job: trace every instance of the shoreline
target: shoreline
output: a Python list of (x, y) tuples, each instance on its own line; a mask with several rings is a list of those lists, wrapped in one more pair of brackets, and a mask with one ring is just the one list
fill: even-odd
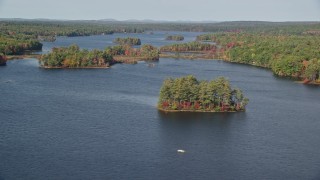
[(107, 69), (111, 67), (109, 66), (100, 66), (84, 67), (55, 67), (43, 66), (39, 66), (39, 68), (48, 69)]
[(157, 108), (158, 110), (159, 111), (167, 113), (174, 113), (183, 112), (202, 113), (232, 113), (241, 112), (245, 112), (245, 110), (239, 111), (214, 111), (198, 110), (170, 110), (159, 108)]
[(168, 58), (183, 59), (198, 60), (202, 59), (209, 60), (216, 60), (217, 58), (216, 59), (215, 55), (204, 53), (196, 53), (188, 55), (177, 55), (173, 54), (161, 53), (160, 56), (160, 58)]
[(320, 86), (320, 81), (312, 81), (308, 83), (306, 83), (302, 80), (300, 81), (294, 81), (295, 83), (309, 85)]
[[(213, 54), (209, 54), (205, 52), (197, 51), (179, 52), (182, 53), (195, 53), (193, 54), (188, 55), (184, 55), (166, 54), (169, 53), (173, 53), (175, 52), (171, 52), (165, 51), (167, 52), (161, 53), (159, 54), (159, 58), (173, 58), (178, 59), (199, 60), (218, 60), (223, 61), (229, 63), (243, 65), (266, 69), (270, 70), (272, 72), (270, 68), (262, 66), (251, 64), (242, 63), (236, 62), (231, 61), (227, 59), (217, 57), (216, 59)], [(132, 64), (137, 64), (138, 61), (160, 61), (158, 60), (151, 60), (147, 58), (143, 57), (137, 57), (119, 56), (115, 56), (114, 59), (117, 63)], [(31, 58), (39, 59), (41, 55), (36, 54), (34, 55), (15, 55), (5, 56), (7, 57), (7, 61), (14, 60), (23, 60)], [(39, 66), (40, 68), (49, 69), (106, 69), (111, 67), (112, 66), (96, 67), (57, 67)], [(304, 83), (302, 78), (300, 78), (300, 80), (293, 81), (300, 84), (310, 85), (319, 86), (320, 86), (320, 82), (318, 81), (306, 83)], [(285, 79), (285, 77), (292, 78), (296, 78), (298, 77), (288, 76), (284, 76)]]
[(7, 60), (7, 61), (14, 60), (22, 60), (32, 58), (39, 59), (41, 55), (35, 54), (33, 55), (10, 55), (6, 56)]
[(114, 61), (122, 63), (134, 64), (138, 62), (139, 61), (159, 61), (159, 59), (154, 60), (150, 59), (147, 57), (143, 57), (141, 56), (135, 57), (117, 55), (118, 56), (115, 56), (113, 57)]

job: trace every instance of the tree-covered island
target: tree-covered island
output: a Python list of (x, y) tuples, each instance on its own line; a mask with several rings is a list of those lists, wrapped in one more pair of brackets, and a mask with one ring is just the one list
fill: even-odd
[(41, 67), (46, 68), (105, 68), (110, 66), (116, 63), (135, 63), (142, 60), (159, 60), (159, 53), (158, 49), (150, 45), (144, 45), (139, 48), (134, 48), (128, 45), (121, 45), (110, 47), (108, 47), (104, 50), (92, 50), (90, 51), (86, 49), (82, 50), (76, 45), (72, 45), (68, 47), (53, 48), (51, 52), (47, 54), (42, 55), (39, 61)]
[(76, 45), (72, 45), (68, 47), (64, 47), (54, 48), (53, 47), (52, 52), (42, 55), (39, 61), (41, 67), (46, 68), (89, 68), (108, 67), (112, 61), (113, 59), (112, 55), (105, 52), (106, 51), (94, 50), (91, 51), (87, 50), (80, 50), (80, 48)]
[(124, 45), (141, 45), (141, 40), (138, 38), (129, 37), (125, 38), (118, 38), (114, 39), (114, 40), (113, 42), (117, 44)]
[(180, 35), (171, 35), (167, 36), (165, 40), (172, 41), (183, 41), (184, 40), (184, 36)]
[(106, 48), (105, 51), (110, 54), (113, 55), (113, 60), (114, 58), (115, 62), (126, 63), (133, 64), (137, 62), (138, 61), (144, 60), (145, 61), (154, 61), (159, 60), (159, 50), (155, 47), (151, 45), (147, 44), (145, 44), (140, 47), (141, 48), (133, 48), (132, 46), (126, 45), (120, 45)]
[(172, 112), (188, 111), (193, 112), (228, 112), (245, 111), (245, 107), (248, 103), (249, 100), (243, 95), (242, 91), (238, 88), (232, 88), (229, 81), (223, 77), (218, 78), (210, 81), (198, 81), (194, 76), (191, 75), (183, 77), (174, 79), (171, 78), (164, 80), (163, 84), (161, 88), (160, 93), (158, 104), (158, 109), (163, 111)]

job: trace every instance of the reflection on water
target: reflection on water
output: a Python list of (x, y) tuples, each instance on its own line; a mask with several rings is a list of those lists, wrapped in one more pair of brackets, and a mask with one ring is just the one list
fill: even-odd
[(204, 122), (226, 122), (234, 120), (234, 119), (243, 120), (245, 119), (244, 114), (245, 116), (245, 112), (232, 113), (222, 112), (215, 113), (199, 112), (185, 112), (181, 113), (177, 112), (168, 112), (160, 111), (159, 109), (158, 113), (160, 118), (165, 121), (182, 121), (183, 123), (188, 122), (195, 122), (199, 121)]

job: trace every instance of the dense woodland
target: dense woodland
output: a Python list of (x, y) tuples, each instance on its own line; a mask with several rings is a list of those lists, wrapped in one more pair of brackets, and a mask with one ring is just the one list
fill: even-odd
[(274, 73), (280, 76), (289, 76), (306, 78), (306, 81), (313, 81), (319, 78), (320, 66), (320, 36), (316, 34), (288, 35), (278, 35), (258, 33), (253, 34), (245, 33), (219, 33), (215, 34), (200, 35), (196, 40), (207, 41), (213, 41), (218, 43), (221, 47), (218, 53), (221, 58), (233, 62), (255, 65), (256, 66), (271, 68)]
[(160, 91), (158, 106), (159, 110), (172, 111), (196, 111), (213, 112), (236, 111), (244, 111), (245, 107), (248, 103), (248, 99), (243, 95), (242, 91), (238, 88), (232, 88), (229, 81), (223, 77), (218, 78), (210, 81), (198, 81), (194, 76), (190, 75), (183, 77), (174, 79), (170, 78), (164, 81)]
[(175, 41), (183, 41), (184, 40), (184, 36), (180, 35), (170, 35), (166, 37), (166, 40)]
[(134, 45), (141, 45), (141, 40), (139, 38), (127, 37), (125, 38), (118, 38), (114, 39), (114, 41), (113, 42), (117, 44), (124, 45), (131, 45), (129, 46)]

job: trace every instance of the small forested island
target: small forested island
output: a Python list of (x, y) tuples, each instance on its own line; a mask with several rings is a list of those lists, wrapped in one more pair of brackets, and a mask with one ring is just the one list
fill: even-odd
[(2, 66), (6, 65), (6, 57), (0, 53), (0, 66)]
[(183, 41), (184, 40), (184, 36), (180, 35), (170, 35), (166, 37), (166, 40), (173, 41)]
[(186, 111), (195, 112), (230, 112), (245, 111), (245, 107), (249, 101), (243, 94), (239, 88), (232, 88), (229, 81), (226, 78), (222, 77), (209, 81), (198, 81), (194, 76), (190, 75), (184, 77), (173, 79), (171, 78), (164, 80), (163, 84), (161, 88), (160, 93), (158, 104), (158, 109), (162, 111), (171, 112), (182, 112)]
[(141, 45), (141, 40), (138, 38), (129, 37), (125, 38), (116, 38), (113, 42), (117, 44), (124, 45)]
[(215, 40), (215, 34), (201, 34), (203, 35), (199, 35), (196, 37), (196, 41), (200, 41), (207, 42), (205, 41), (212, 42)]
[(112, 55), (107, 53), (106, 51), (94, 50), (90, 51), (86, 50), (80, 50), (80, 48), (76, 45), (72, 45), (68, 47), (65, 47), (53, 48), (51, 53), (46, 54), (42, 55), (39, 60), (41, 67), (46, 68), (89, 68), (108, 67), (112, 61), (113, 59)]
[(150, 45), (144, 45), (139, 48), (134, 48), (128, 45), (120, 45), (111, 47), (107, 47), (104, 51), (98, 50), (94, 50), (90, 51), (86, 49), (82, 50), (76, 45), (70, 45), (72, 46), (66, 47), (53, 48), (51, 53), (46, 54), (42, 55), (39, 60), (41, 67), (46, 68), (104, 68), (108, 67), (113, 64), (118, 63), (135, 63), (141, 60), (159, 60), (159, 53), (158, 49)]

